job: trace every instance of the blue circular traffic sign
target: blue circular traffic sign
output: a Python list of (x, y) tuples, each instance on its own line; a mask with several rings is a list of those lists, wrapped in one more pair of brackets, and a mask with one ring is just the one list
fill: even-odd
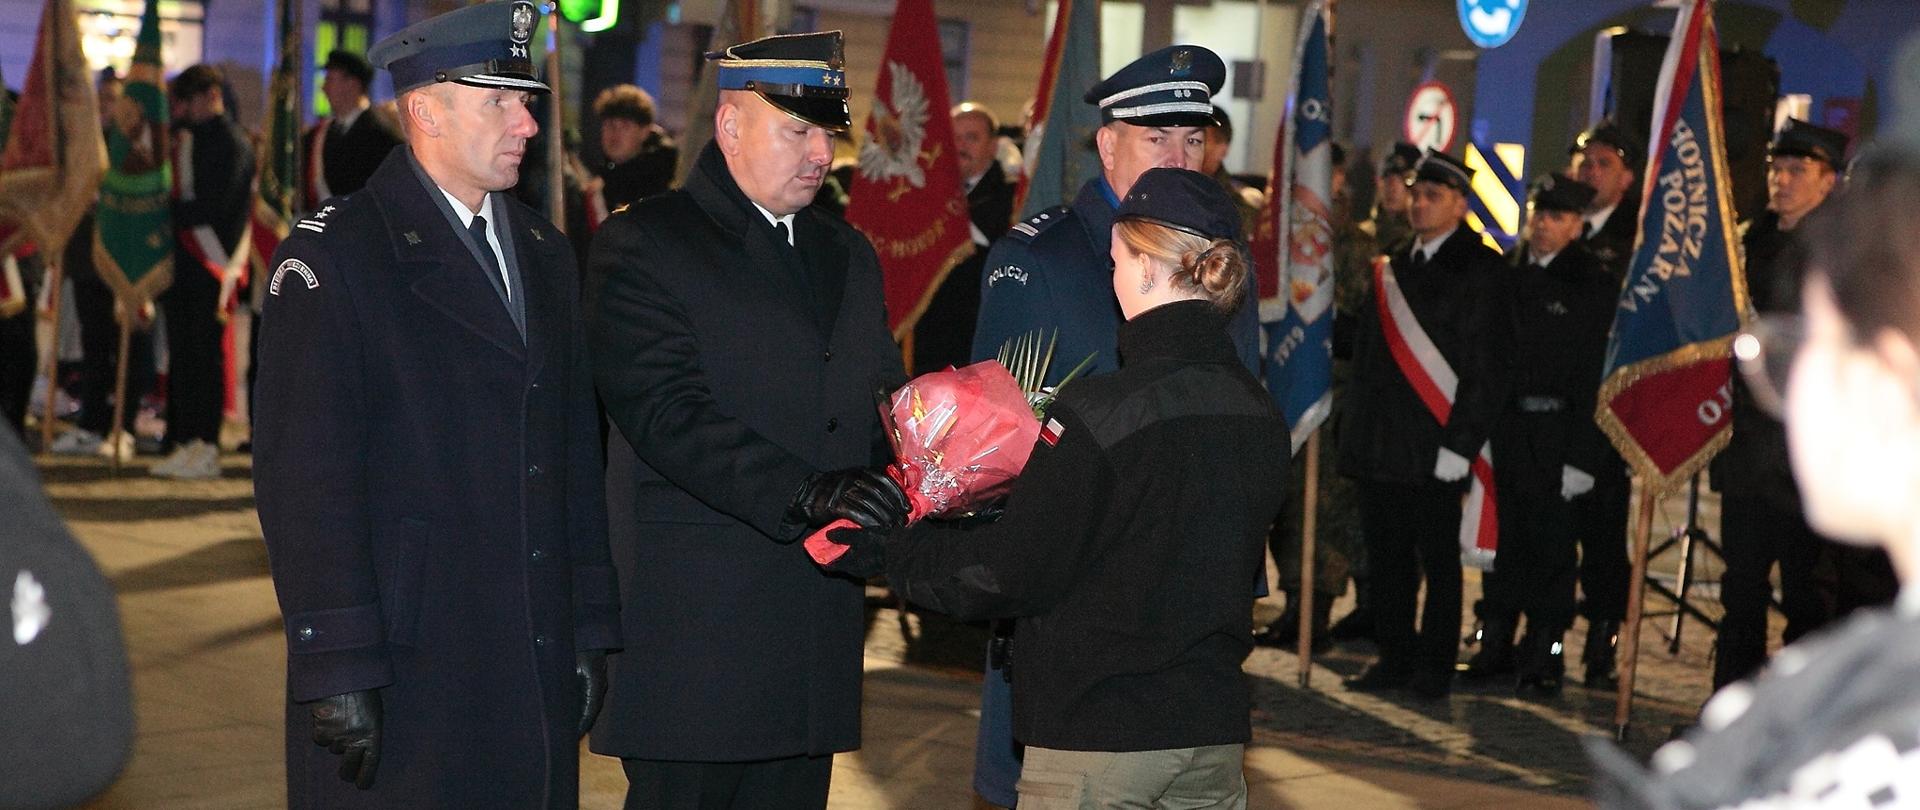
[(1458, 15), (1463, 29), (1470, 40), (1476, 45), (1483, 48), (1498, 47), (1510, 41), (1520, 27), (1527, 5), (1527, 0), (1457, 0)]

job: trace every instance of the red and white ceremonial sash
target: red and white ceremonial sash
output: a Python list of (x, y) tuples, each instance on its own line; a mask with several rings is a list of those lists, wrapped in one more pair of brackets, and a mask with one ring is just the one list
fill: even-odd
[[(210, 225), (200, 225), (190, 228), (176, 228), (176, 235), (179, 242), (201, 267), (221, 283), (216, 315), (224, 324), (238, 307), (238, 291), (245, 283), (252, 238), (251, 227), (243, 227), (238, 247), (229, 255)], [(193, 183), (192, 134), (184, 129), (177, 138), (174, 164), (175, 198), (184, 201), (194, 200)]]
[[(1440, 425), (1448, 424), (1458, 385), (1457, 375), (1414, 315), (1385, 256), (1376, 257), (1374, 269), (1376, 297), (1385, 340), (1399, 369)], [(1471, 482), (1462, 507), (1462, 519), (1459, 534), (1463, 563), (1484, 570), (1492, 570), (1498, 539), (1495, 491), (1490, 443), (1484, 443), (1470, 465)]]
[(594, 233), (610, 214), (603, 187), (584, 192), (586, 217), (589, 235)]
[(306, 200), (305, 210), (310, 211), (318, 210), (321, 203), (333, 195), (325, 180), (324, 148), (326, 140), (330, 131), (333, 118), (329, 117), (320, 121), (312, 130), (305, 180)]
[(28, 304), (25, 287), (15, 256), (10, 253), (0, 254), (0, 318), (10, 317), (25, 309)]

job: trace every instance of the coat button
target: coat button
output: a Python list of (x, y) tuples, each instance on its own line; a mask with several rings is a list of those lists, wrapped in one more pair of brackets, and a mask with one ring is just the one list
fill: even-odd
[(823, 362), (829, 362), (833, 359), (833, 354), (831, 350), (826, 350), (823, 355)]
[(531, 551), (531, 559), (535, 561), (542, 560), (546, 555), (542, 549), (536, 548)]
[(543, 635), (535, 637), (534, 641), (536, 646), (545, 647), (548, 643), (548, 638)]
[(542, 468), (538, 465), (530, 465), (527, 471), (529, 477), (539, 476), (542, 472)]
[(299, 639), (305, 641), (313, 639), (316, 634), (313, 628), (309, 626), (305, 626), (300, 628), (297, 633)]
[(837, 418), (830, 418), (827, 422), (826, 427), (826, 431), (831, 433), (837, 430), (838, 422)]

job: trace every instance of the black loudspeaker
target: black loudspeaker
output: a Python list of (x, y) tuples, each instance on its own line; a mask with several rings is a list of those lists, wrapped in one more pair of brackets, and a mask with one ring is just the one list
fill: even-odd
[[(1732, 194), (1739, 219), (1747, 220), (1766, 207), (1766, 149), (1771, 139), (1773, 115), (1779, 91), (1779, 68), (1774, 61), (1758, 52), (1721, 50), (1722, 104), (1728, 165), (1732, 176)], [(1631, 32), (1612, 36), (1612, 65), (1607, 105), (1610, 117), (1641, 136), (1651, 132), (1653, 99), (1669, 37)]]

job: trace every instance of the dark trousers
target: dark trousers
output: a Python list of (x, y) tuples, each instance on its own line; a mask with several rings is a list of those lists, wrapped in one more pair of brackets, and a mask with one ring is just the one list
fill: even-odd
[[(1462, 577), (1458, 536), (1461, 518), (1461, 488), (1435, 481), (1429, 484), (1361, 482), (1362, 522), (1371, 574), (1374, 630), (1380, 651), (1379, 665), (1390, 670), (1451, 671), (1460, 637)], [(1423, 577), (1427, 591), (1418, 631), (1415, 627), (1416, 605)]]
[(30, 300), (26, 308), (10, 317), (0, 318), (0, 419), (21, 435), (24, 442), (25, 419), (37, 365), (34, 306)]
[(1548, 638), (1563, 632), (1570, 626), (1574, 613), (1574, 588), (1577, 568), (1575, 546), (1568, 520), (1573, 507), (1556, 494), (1523, 494), (1504, 487), (1498, 491), (1499, 544), (1494, 569), (1483, 577), (1486, 615), (1526, 616), (1528, 634), (1544, 633)]
[(168, 443), (178, 446), (196, 439), (217, 444), (224, 408), (224, 360), (222, 342), (226, 326), (217, 316), (220, 283), (197, 265), (177, 261), (173, 284), (160, 298), (166, 320), (169, 366), (166, 418)]
[(1721, 581), (1721, 600), (1725, 611), (1720, 624), (1713, 681), (1715, 690), (1752, 675), (1768, 661), (1768, 610), (1773, 591), (1769, 575), (1776, 562), (1780, 568), (1782, 608), (1787, 620), (1782, 642), (1790, 643), (1832, 621), (1834, 609), (1830, 576), (1823, 573), (1823, 552), (1829, 543), (1812, 530), (1794, 504), (1782, 504), (1772, 498), (1725, 494), (1722, 503), (1722, 535), (1726, 567)]
[(1631, 570), (1626, 538), (1631, 484), (1628, 478), (1618, 475), (1599, 475), (1594, 489), (1571, 501), (1571, 516), (1580, 554), (1578, 578), (1583, 599), (1578, 612), (1589, 621), (1619, 621), (1625, 619)]
[[(83, 353), (78, 384), (81, 407), (77, 422), (79, 428), (103, 435), (111, 431), (119, 346), (119, 324), (115, 316), (115, 296), (107, 285), (89, 273), (76, 273), (71, 276), (73, 284), (73, 310), (79, 326)], [(153, 389), (155, 373), (151, 332), (137, 329), (130, 335), (127, 391), (128, 405), (123, 412), (123, 428), (131, 430), (139, 412), (139, 397)]]
[(628, 810), (823, 810), (826, 806), (831, 775), (832, 755), (816, 757), (800, 756), (757, 762), (685, 762), (623, 758), (622, 765), (630, 784), (624, 807)]

